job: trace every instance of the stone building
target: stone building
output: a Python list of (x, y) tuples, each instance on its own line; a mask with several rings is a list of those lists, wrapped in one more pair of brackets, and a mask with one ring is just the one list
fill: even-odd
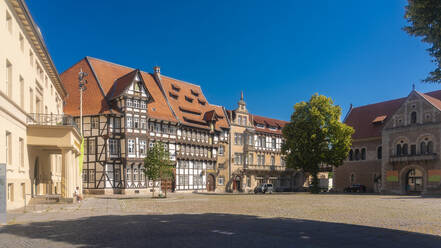
[(129, 194), (149, 192), (154, 183), (143, 176), (143, 162), (147, 149), (159, 140), (170, 153), (170, 160), (176, 162), (175, 178), (174, 182), (166, 182), (173, 188), (179, 191), (208, 190), (215, 190), (216, 164), (219, 144), (227, 141), (229, 128), (224, 108), (209, 104), (199, 86), (162, 75), (159, 67), (155, 67), (152, 74), (94, 58), (86, 57), (61, 74), (61, 78), (70, 96), (66, 101), (65, 110), (79, 121), (79, 92), (77, 88), (77, 76), (80, 69), (87, 73), (88, 88), (84, 93), (83, 131), (86, 145), (83, 170), (83, 186), (86, 193), (108, 194), (117, 193)]
[(343, 166), (334, 169), (335, 188), (340, 191), (352, 184), (361, 184), (366, 186), (368, 191), (388, 193), (408, 194), (441, 194), (441, 163), (440, 159), (441, 149), (441, 132), (441, 91), (422, 93), (413, 90), (407, 97), (354, 108), (351, 108), (344, 122), (354, 128), (353, 143), (348, 157)]
[(68, 94), (62, 84), (40, 32), (23, 0), (0, 0), (0, 38), (1, 42), (0, 51), (0, 74), (2, 81), (0, 88), (0, 163), (6, 163), (7, 210), (23, 207), (33, 198), (48, 195), (55, 195), (67, 199), (72, 200), (75, 187), (81, 187), (81, 181), (79, 167), (81, 136), (71, 116), (63, 115), (63, 101)]
[[(228, 116), (230, 123), (230, 147), (229, 151), (230, 161), (229, 173), (226, 183), (226, 191), (243, 191), (247, 192), (252, 191), (259, 183), (272, 183), (276, 190), (285, 191), (291, 191), (302, 186), (304, 176), (296, 173), (296, 171), (286, 168), (281, 151), (282, 141), (282, 129), (286, 122), (279, 120), (253, 115), (248, 112), (242, 93), (236, 109), (228, 112)], [(295, 183), (297, 174), (297, 184)]]

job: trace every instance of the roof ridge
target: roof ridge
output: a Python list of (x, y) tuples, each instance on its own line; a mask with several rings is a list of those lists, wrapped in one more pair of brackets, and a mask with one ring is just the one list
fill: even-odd
[[(366, 107), (378, 104), (387, 103), (394, 101), (403, 100), (407, 98), (409, 96), (405, 96), (407, 97), (404, 97), (393, 99), (388, 100), (374, 103), (363, 105), (355, 107), (352, 108), (355, 109), (359, 108)], [(424, 93), (416, 91), (418, 93), (424, 94), (433, 98), (440, 100), (440, 99), (431, 96), (427, 94), (429, 94), (437, 92), (441, 92), (441, 90), (434, 90), (436, 91), (432, 91)]]
[(86, 56), (85, 58), (97, 60), (102, 62), (118, 66), (125, 67), (125, 68), (135, 70), (133, 67), (131, 67), (123, 65), (113, 62), (102, 59), (89, 56)]
[(289, 121), (282, 120), (269, 117), (262, 116), (253, 114), (251, 114), (253, 117), (256, 116), (258, 117), (270, 119), (278, 121), (289, 122)]

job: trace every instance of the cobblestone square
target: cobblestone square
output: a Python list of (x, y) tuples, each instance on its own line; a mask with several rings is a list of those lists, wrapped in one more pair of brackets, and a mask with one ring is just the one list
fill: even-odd
[(32, 206), (20, 211), (10, 212), (8, 218), (9, 224), (0, 231), (0, 247), (208, 247), (393, 247), (441, 247), (441, 198), (429, 198), (416, 196), (327, 194), (313, 195), (306, 193), (274, 194), (270, 195), (226, 194), (181, 194), (172, 194), (166, 199), (153, 199), (148, 196), (141, 197), (117, 196), (90, 197), (77, 204), (57, 204)]

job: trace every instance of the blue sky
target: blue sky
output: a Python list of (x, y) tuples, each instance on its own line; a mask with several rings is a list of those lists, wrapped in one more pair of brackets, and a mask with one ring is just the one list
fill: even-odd
[(151, 72), (154, 65), (159, 65), (163, 74), (200, 85), (210, 103), (226, 106), (229, 110), (235, 108), (242, 89), (249, 109), (254, 114), (289, 120), (295, 102), (308, 100), (312, 94), (317, 93), (332, 97), (335, 103), (341, 106), (345, 115), (351, 103), (356, 106), (407, 96), (415, 82), (417, 90), (424, 92), (441, 89), (439, 85), (425, 84), (420, 82), (434, 66), (425, 50), (427, 46), (418, 39), (407, 35), (401, 28), (407, 23), (403, 17), (406, 0), (386, 1), (382, 0), (360, 1), (347, 0), (331, 1), (178, 1), (72, 1), (28, 0), (27, 4), (42, 32), (52, 57), (60, 73), (84, 57), (91, 56)]

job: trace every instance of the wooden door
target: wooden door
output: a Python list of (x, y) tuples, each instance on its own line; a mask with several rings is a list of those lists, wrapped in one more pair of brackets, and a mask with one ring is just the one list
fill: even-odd
[(209, 174), (207, 178), (207, 190), (210, 191), (214, 191), (215, 189), (215, 180), (213, 175)]

